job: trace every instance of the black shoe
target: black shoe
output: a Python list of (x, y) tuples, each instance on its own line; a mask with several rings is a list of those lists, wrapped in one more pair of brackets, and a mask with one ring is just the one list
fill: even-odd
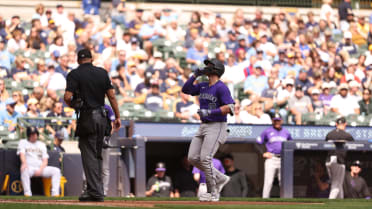
[(79, 201), (82, 202), (103, 202), (104, 200), (104, 198), (102, 197), (94, 197), (84, 194), (83, 194), (79, 197)]

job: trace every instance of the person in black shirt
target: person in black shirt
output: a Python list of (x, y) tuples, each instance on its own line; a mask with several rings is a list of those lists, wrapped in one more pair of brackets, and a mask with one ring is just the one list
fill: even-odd
[(343, 183), (344, 194), (345, 198), (364, 198), (369, 199), (371, 198), (371, 194), (364, 178), (360, 176), (359, 175), (362, 169), (361, 168), (361, 164), (359, 160), (355, 160), (351, 165), (350, 168), (350, 172), (348, 172), (345, 176), (344, 185)]
[(235, 169), (233, 156), (230, 154), (228, 154), (223, 157), (223, 165), (225, 168), (226, 172), (225, 174), (230, 177), (230, 180), (225, 186), (221, 192), (221, 196), (224, 197), (247, 197), (248, 193), (248, 186), (246, 176), (244, 172), (236, 168)]
[(79, 147), (81, 151), (82, 161), (87, 183), (87, 193), (82, 194), (79, 198), (79, 201), (104, 201), (104, 196), (102, 178), (102, 149), (107, 120), (104, 104), (106, 94), (115, 114), (114, 130), (118, 130), (121, 125), (120, 116), (114, 90), (106, 70), (92, 65), (93, 58), (89, 49), (83, 49), (78, 52), (78, 59), (79, 67), (71, 71), (67, 76), (67, 81), (66, 90), (64, 95), (64, 99), (67, 105), (76, 109), (79, 116), (77, 123), (76, 135), (79, 137)]
[(156, 170), (155, 168), (156, 173), (149, 179), (147, 183), (147, 187), (146, 196), (150, 197), (174, 197), (172, 181), (170, 177), (165, 175), (166, 169), (165, 164), (162, 162), (158, 162), (156, 165)]
[(331, 180), (331, 188), (329, 196), (329, 199), (335, 199), (337, 198), (344, 199), (343, 184), (345, 173), (345, 168), (344, 161), (345, 163), (346, 152), (343, 148), (344, 142), (349, 141), (354, 141), (354, 138), (350, 134), (345, 131), (347, 124), (345, 117), (341, 117), (336, 120), (336, 129), (335, 129), (328, 133), (326, 137), (326, 141), (333, 141), (336, 146), (336, 150), (329, 153), (327, 159), (326, 165), (329, 176)]
[(350, 2), (352, 1), (350, 0), (344, 0), (344, 1), (340, 3), (338, 10), (339, 17), (340, 23), (340, 27), (342, 31), (345, 31), (349, 29), (349, 26), (348, 19), (352, 13), (352, 7)]
[(366, 115), (372, 114), (372, 104), (371, 97), (372, 91), (369, 89), (364, 89), (363, 92), (362, 100), (361, 100), (358, 102), (360, 107), (360, 113)]
[(181, 164), (182, 166), (176, 174), (174, 179), (175, 197), (195, 197), (196, 195), (196, 191), (198, 186), (196, 182), (193, 177), (192, 168), (193, 168), (189, 161), (188, 162), (187, 156), (183, 156), (181, 160)]
[(64, 146), (63, 148), (62, 145), (63, 140), (64, 142), (65, 137), (63, 132), (61, 131), (57, 131), (54, 137), (53, 145), (54, 143), (53, 150), (56, 151), (61, 152), (65, 152)]

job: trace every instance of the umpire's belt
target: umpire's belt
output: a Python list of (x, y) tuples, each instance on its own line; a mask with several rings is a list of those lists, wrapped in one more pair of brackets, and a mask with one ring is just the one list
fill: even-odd
[(103, 111), (104, 111), (104, 106), (99, 106), (101, 107), (91, 108), (83, 108), (79, 111), (83, 112), (86, 112), (99, 113)]
[(205, 123), (207, 124), (210, 123), (223, 122), (227, 122), (225, 121), (208, 121), (204, 120), (200, 122)]

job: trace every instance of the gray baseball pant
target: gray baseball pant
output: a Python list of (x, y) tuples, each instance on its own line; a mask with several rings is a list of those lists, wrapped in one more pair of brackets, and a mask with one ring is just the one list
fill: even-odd
[(270, 196), (271, 191), (274, 179), (277, 173), (280, 184), (281, 180), (281, 174), (280, 176), (281, 168), (281, 158), (279, 157), (273, 156), (272, 158), (268, 159), (265, 160), (265, 165), (264, 184), (262, 197), (265, 198), (269, 198)]
[(328, 174), (331, 180), (331, 188), (329, 196), (329, 199), (342, 199), (344, 198), (343, 185), (345, 173), (345, 166), (346, 165), (337, 163), (337, 156), (330, 156), (330, 161), (326, 162), (326, 166)]
[(223, 174), (214, 167), (212, 160), (220, 145), (225, 143), (228, 134), (227, 129), (227, 122), (213, 122), (211, 123), (202, 123), (199, 128), (198, 132), (196, 134), (193, 138), (189, 148), (188, 159), (192, 165), (198, 168), (205, 173), (207, 188), (208, 193), (212, 193), (217, 192), (216, 183), (221, 181), (226, 178), (224, 174)]

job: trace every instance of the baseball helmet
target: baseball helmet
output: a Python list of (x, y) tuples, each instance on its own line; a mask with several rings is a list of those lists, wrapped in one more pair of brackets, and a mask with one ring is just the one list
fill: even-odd
[[(204, 63), (207, 67), (206, 68), (210, 74), (215, 74), (219, 77), (220, 77), (224, 74), (225, 70), (224, 64), (220, 61), (214, 58), (210, 60), (209, 59), (205, 60), (204, 59)], [(213, 67), (209, 68), (210, 63)]]
[(38, 136), (39, 134), (39, 133), (36, 127), (32, 126), (28, 126), (30, 127), (27, 127), (26, 131), (27, 137), (30, 137), (32, 135), (30, 134), (37, 133)]

